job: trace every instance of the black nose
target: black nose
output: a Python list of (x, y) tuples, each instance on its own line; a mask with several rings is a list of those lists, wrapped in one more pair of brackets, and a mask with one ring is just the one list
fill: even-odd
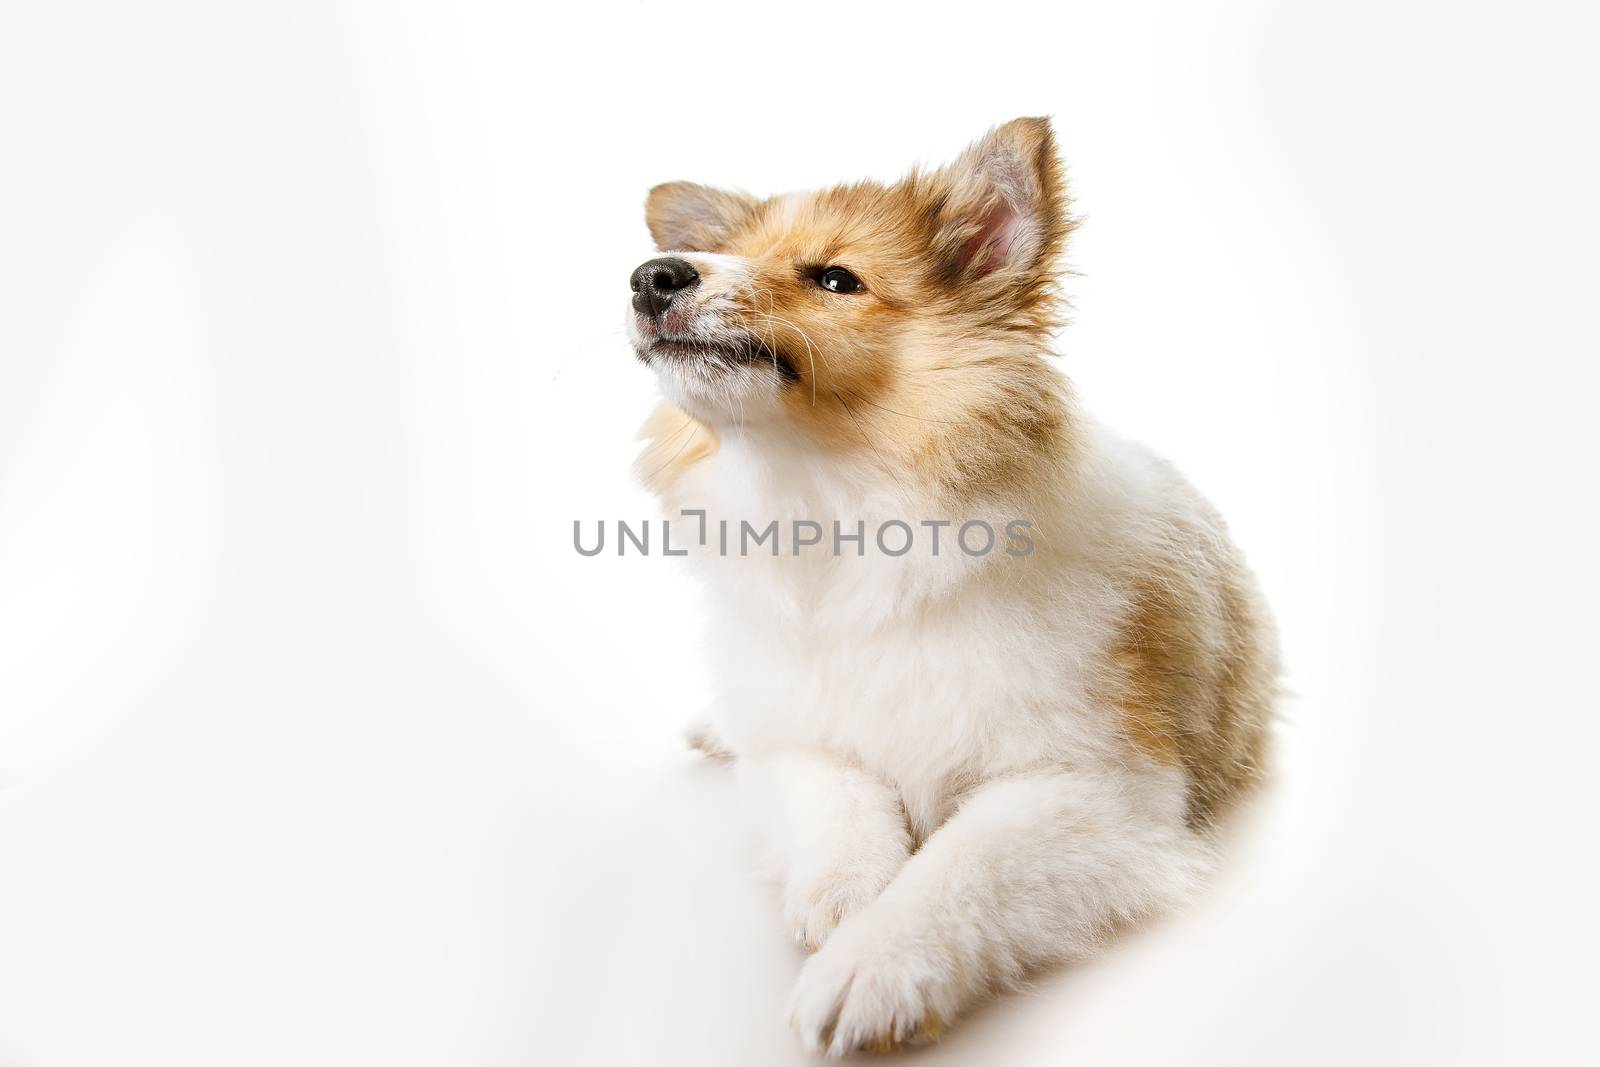
[(634, 293), (631, 305), (642, 314), (657, 317), (665, 311), (677, 293), (693, 287), (700, 280), (700, 276), (691, 264), (679, 258), (663, 257), (650, 260), (639, 266), (631, 275), (630, 286)]

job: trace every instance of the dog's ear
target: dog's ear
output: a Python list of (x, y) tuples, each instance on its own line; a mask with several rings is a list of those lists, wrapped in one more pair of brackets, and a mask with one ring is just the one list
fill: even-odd
[(933, 250), (942, 274), (951, 282), (987, 282), (996, 286), (1020, 287), (1025, 294), (1048, 282), (1072, 222), (1068, 212), (1068, 199), (1048, 118), (1019, 118), (996, 128), (968, 148), (955, 162), (931, 175), (934, 198), (930, 208)]
[(689, 182), (673, 182), (655, 186), (650, 190), (646, 203), (646, 221), (658, 251), (714, 251), (734, 227), (757, 208), (758, 201), (747, 194), (721, 190)]

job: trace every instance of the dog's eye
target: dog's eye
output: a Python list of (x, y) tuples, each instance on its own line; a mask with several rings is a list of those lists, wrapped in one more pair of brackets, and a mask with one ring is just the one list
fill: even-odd
[(826, 290), (837, 293), (852, 293), (862, 289), (862, 283), (849, 271), (840, 267), (831, 267), (824, 270), (818, 277), (818, 283)]

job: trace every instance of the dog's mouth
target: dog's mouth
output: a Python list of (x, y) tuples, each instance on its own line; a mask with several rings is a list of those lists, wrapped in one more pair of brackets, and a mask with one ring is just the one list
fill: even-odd
[(700, 339), (659, 336), (640, 346), (639, 356), (646, 364), (656, 358), (687, 361), (731, 368), (738, 366), (762, 365), (769, 366), (785, 381), (797, 380), (799, 376), (792, 363), (778, 350), (753, 339), (725, 342), (712, 342)]

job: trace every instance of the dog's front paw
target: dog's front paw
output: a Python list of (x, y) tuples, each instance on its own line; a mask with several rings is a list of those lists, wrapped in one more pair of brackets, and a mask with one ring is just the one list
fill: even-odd
[(858, 1050), (882, 1052), (935, 1039), (959, 1007), (961, 992), (953, 983), (954, 968), (938, 955), (938, 949), (923, 942), (896, 939), (865, 924), (871, 916), (862, 916), (844, 928), (803, 967), (790, 1001), (791, 1022), (806, 1050), (839, 1057)]
[(889, 864), (855, 863), (830, 870), (820, 875), (790, 878), (785, 893), (785, 916), (797, 942), (813, 953), (820, 949), (840, 923), (876, 899), (896, 872)]

